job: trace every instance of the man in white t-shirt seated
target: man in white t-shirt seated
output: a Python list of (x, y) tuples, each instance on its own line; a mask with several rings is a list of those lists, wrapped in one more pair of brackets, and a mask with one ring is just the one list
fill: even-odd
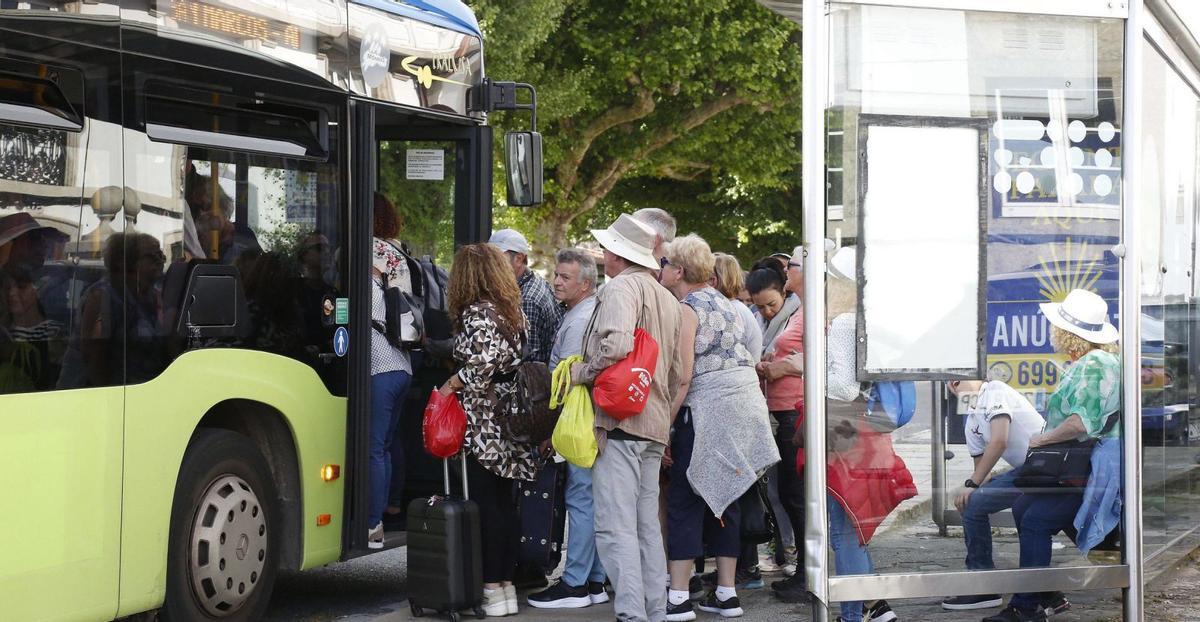
[[(961, 514), (967, 551), (966, 565), (969, 570), (990, 570), (995, 568), (993, 561), (990, 515), (1011, 507), (1022, 492), (1014, 485), (1017, 470), (1024, 462), (1028, 449), (1030, 436), (1042, 432), (1046, 421), (1025, 397), (1002, 381), (949, 381), (946, 386), (955, 396), (978, 393), (975, 406), (971, 408), (965, 421), (966, 444), (975, 464), (974, 473), (954, 495), (954, 504)], [(946, 598), (941, 605), (949, 610), (964, 610), (997, 607), (1003, 603), (1000, 594), (984, 594)], [(992, 472), (1001, 458), (1013, 468), (993, 478)]]

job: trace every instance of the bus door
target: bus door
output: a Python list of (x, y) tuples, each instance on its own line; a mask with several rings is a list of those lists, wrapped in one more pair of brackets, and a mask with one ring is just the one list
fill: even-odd
[[(115, 37), (115, 22), (79, 13), (69, 26), (40, 19), (39, 11), (0, 9), (0, 309), (0, 452), (7, 465), (0, 503), (0, 615), (6, 619), (109, 619), (117, 613), (120, 542), (123, 404), (120, 372), (104, 376), (89, 372), (88, 361), (108, 357), (94, 324), (84, 324), (82, 302), (98, 286), (104, 271), (101, 251), (109, 237), (124, 227), (122, 191), (120, 58), (115, 51), (78, 43)], [(75, 29), (71, 38), (52, 39), (28, 33), (56, 33), (59, 28)], [(119, 321), (119, 310), (106, 319)]]
[[(355, 254), (354, 292), (370, 292), (372, 213), (376, 207), (393, 209), (399, 221), (398, 241), (412, 258), (419, 262), (427, 280), (449, 272), (456, 247), (486, 239), (491, 229), (491, 128), (448, 115), (427, 111), (419, 113), (391, 106), (355, 100), (352, 115), (355, 123), (352, 171), (354, 238), (368, 252)], [(443, 490), (442, 464), (424, 453), (421, 428), (422, 414), (430, 392), (444, 381), (454, 369), (444, 348), (430, 347), (408, 351), (414, 374), (391, 439), (392, 472), (384, 518), (387, 548), (404, 544), (404, 515), (395, 511), (405, 508), (409, 500)], [(351, 419), (348, 432), (349, 495), (347, 513), (346, 556), (366, 553), (370, 437), (370, 356), (364, 347), (351, 360)], [(366, 294), (353, 297), (366, 303), (355, 306), (356, 343), (370, 343), (370, 296)]]

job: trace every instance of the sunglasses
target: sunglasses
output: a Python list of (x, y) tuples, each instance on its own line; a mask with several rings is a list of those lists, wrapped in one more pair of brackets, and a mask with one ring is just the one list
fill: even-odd
[(659, 259), (660, 268), (664, 268), (671, 264), (669, 262), (666, 257), (663, 257)]

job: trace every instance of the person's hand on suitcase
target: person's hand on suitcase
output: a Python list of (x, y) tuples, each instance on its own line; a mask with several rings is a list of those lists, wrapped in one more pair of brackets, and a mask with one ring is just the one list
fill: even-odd
[(552, 455), (554, 451), (551, 439), (546, 439), (539, 444), (539, 453), (543, 458), (548, 458)]

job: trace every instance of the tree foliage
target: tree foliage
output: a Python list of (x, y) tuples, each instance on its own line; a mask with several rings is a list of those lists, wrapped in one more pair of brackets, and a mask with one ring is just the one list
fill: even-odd
[[(485, 30), (487, 71), (493, 78), (533, 83), (538, 88), (538, 128), (545, 135), (546, 203), (529, 211), (499, 214), (498, 222), (530, 232), (536, 251), (544, 257), (590, 224), (606, 221), (615, 211), (657, 205), (675, 212), (683, 230), (711, 229), (712, 234), (748, 230), (737, 235), (744, 242), (789, 224), (784, 206), (798, 177), (794, 173), (799, 156), (795, 147), (800, 118), (800, 73), (799, 34), (796, 26), (750, 0), (476, 0), (471, 2)], [(493, 122), (508, 130), (528, 126), (528, 118), (512, 113), (493, 115)], [(736, 227), (730, 219), (743, 217)]]

